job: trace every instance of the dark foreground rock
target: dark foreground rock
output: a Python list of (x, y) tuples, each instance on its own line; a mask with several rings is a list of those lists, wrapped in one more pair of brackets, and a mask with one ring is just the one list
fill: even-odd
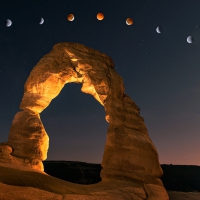
[[(100, 172), (102, 168), (100, 164), (92, 164), (83, 162), (67, 161), (43, 161), (45, 172), (51, 175), (60, 179), (68, 181), (74, 183), (83, 184), (85, 185), (97, 183), (101, 181)], [(161, 178), (166, 189), (171, 191), (194, 192), (200, 192), (200, 166), (180, 165), (161, 165), (163, 170), (164, 174)]]
[(29, 167), (16, 165), (5, 163), (0, 163), (0, 200), (67, 200), (126, 200), (130, 199), (137, 200), (169, 200), (168, 194), (163, 186), (159, 186), (152, 184), (145, 184), (139, 181), (128, 180), (120, 179), (114, 179), (105, 181), (103, 180), (95, 184), (90, 184), (88, 185), (72, 183), (71, 182), (59, 179), (39, 170), (30, 168)]
[(164, 185), (167, 190), (177, 191), (190, 192), (200, 192), (200, 166), (184, 165), (161, 165), (162, 168), (164, 173), (160, 180), (162, 180)]
[(101, 181), (100, 174), (100, 172), (102, 168), (100, 164), (92, 164), (83, 162), (69, 161), (43, 161), (44, 167), (44, 171), (48, 174), (57, 178), (74, 183), (83, 184), (85, 185), (97, 183)]

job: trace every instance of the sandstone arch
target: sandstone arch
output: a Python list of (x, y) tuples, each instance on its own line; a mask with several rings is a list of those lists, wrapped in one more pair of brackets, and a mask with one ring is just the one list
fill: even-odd
[(25, 84), (23, 98), (20, 107), (21, 111), (16, 114), (12, 123), (7, 143), (3, 144), (13, 148), (9, 150), (10, 162), (28, 166), (43, 171), (42, 161), (47, 158), (48, 145), (49, 139), (44, 127), (40, 119), (40, 114), (60, 92), (66, 83), (74, 82), (82, 84), (81, 91), (92, 95), (105, 109), (106, 114), (105, 119), (109, 124), (103, 158), (101, 175), (102, 181), (115, 180), (132, 180), (155, 185), (161, 187), (165, 191), (159, 178), (163, 173), (159, 163), (157, 151), (148, 135), (144, 121), (140, 114), (137, 106), (124, 91), (123, 79), (118, 75), (114, 69), (114, 63), (111, 58), (104, 54), (80, 44), (68, 42), (69, 43), (59, 43), (53, 46), (53, 50), (42, 58), (32, 70)]

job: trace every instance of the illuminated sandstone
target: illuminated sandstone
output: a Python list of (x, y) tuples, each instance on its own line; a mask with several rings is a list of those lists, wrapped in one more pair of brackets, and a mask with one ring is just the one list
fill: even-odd
[(168, 196), (162, 184), (160, 178), (163, 173), (158, 160), (158, 154), (148, 134), (143, 118), (140, 116), (139, 109), (129, 96), (125, 94), (123, 80), (114, 69), (114, 64), (111, 58), (100, 52), (80, 44), (68, 42), (70, 43), (59, 43), (54, 46), (52, 51), (43, 57), (32, 70), (24, 86), (24, 93), (20, 107), (21, 111), (16, 114), (12, 123), (7, 144), (7, 158), (3, 159), (4, 154), (0, 155), (0, 162), (7, 159), (6, 163), (12, 163), (17, 164), (13, 160), (19, 159), (18, 165), (25, 165), (27, 160), (27, 166), (36, 169), (43, 171), (42, 161), (46, 159), (49, 145), (49, 139), (44, 127), (40, 118), (40, 114), (61, 91), (65, 84), (73, 82), (82, 84), (81, 91), (92, 95), (104, 108), (106, 113), (105, 118), (109, 125), (102, 163), (103, 168), (101, 172), (102, 184), (106, 181), (110, 181), (125, 180), (134, 182), (139, 181), (141, 187), (139, 193), (146, 199), (146, 194), (152, 195), (152, 199), (167, 200)]

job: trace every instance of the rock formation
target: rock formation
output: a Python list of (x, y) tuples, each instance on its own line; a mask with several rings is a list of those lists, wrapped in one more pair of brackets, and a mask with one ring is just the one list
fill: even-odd
[(144, 197), (137, 199), (169, 199), (160, 179), (163, 173), (158, 160), (158, 154), (148, 134), (143, 118), (140, 116), (139, 109), (129, 96), (125, 94), (123, 80), (114, 69), (114, 63), (110, 57), (93, 49), (80, 44), (68, 42), (69, 43), (59, 43), (54, 46), (52, 51), (43, 57), (32, 70), (24, 86), (24, 93), (20, 108), (22, 111), (17, 112), (12, 123), (7, 143), (0, 144), (0, 162), (25, 166), (42, 171), (44, 171), (42, 161), (46, 159), (49, 146), (49, 139), (44, 127), (40, 118), (40, 114), (61, 91), (65, 84), (73, 82), (82, 84), (81, 91), (92, 95), (105, 109), (106, 114), (105, 119), (109, 124), (102, 164), (103, 168), (101, 172), (102, 183), (108, 181), (115, 181), (119, 180), (137, 182), (141, 183), (142, 190), (140, 191)]

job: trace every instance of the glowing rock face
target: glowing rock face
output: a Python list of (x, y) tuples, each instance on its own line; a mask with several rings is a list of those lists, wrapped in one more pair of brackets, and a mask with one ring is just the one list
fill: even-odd
[[(51, 102), (51, 100), (58, 96), (65, 84), (74, 82), (82, 84), (81, 92), (90, 94), (104, 107), (106, 114), (105, 119), (109, 124), (103, 158), (101, 175), (102, 181), (117, 180), (121, 179), (139, 181), (145, 185), (145, 190), (151, 193), (159, 190), (162, 197), (157, 199), (167, 200), (167, 194), (159, 178), (163, 173), (159, 163), (157, 152), (148, 134), (143, 118), (140, 116), (139, 109), (129, 96), (124, 93), (124, 87), (123, 80), (114, 69), (114, 63), (110, 57), (100, 52), (93, 49), (77, 43), (70, 43), (59, 43), (54, 46), (52, 51), (43, 57), (32, 70), (24, 86), (24, 93), (22, 101), (20, 105), (21, 111), (16, 114), (12, 123), (7, 144), (13, 149), (12, 156), (25, 159), (29, 158), (30, 160), (41, 161), (46, 159), (49, 145), (49, 139), (40, 118), (40, 114)], [(37, 169), (44, 170), (40, 161)], [(162, 195), (166, 196), (165, 199)]]

